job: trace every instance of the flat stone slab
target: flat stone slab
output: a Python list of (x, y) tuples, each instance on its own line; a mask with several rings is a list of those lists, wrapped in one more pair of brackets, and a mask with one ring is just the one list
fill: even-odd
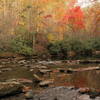
[(48, 89), (41, 93), (36, 95), (34, 98), (34, 100), (96, 100), (100, 100), (100, 98), (98, 97), (97, 97), (93, 99), (94, 98), (91, 99), (89, 95), (87, 94), (81, 94), (79, 93), (79, 89), (75, 89), (70, 87), (55, 87), (57, 88), (52, 88)]

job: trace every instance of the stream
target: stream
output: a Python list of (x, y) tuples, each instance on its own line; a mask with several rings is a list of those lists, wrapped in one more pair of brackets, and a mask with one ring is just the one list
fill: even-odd
[[(64, 86), (67, 87), (74, 86), (76, 88), (83, 88), (87, 87), (91, 89), (94, 89), (100, 92), (100, 70), (95, 70), (79, 72), (68, 73), (61, 71), (58, 70), (60, 69), (64, 69), (66, 70), (68, 68), (83, 68), (95, 66), (99, 66), (99, 64), (81, 64), (69, 65), (65, 63), (58, 61), (58, 63), (44, 62), (43, 63), (40, 61), (35, 62), (34, 59), (27, 60), (25, 59), (20, 60), (12, 59), (1, 59), (0, 62), (0, 82), (3, 82), (7, 80), (16, 79), (23, 79), (34, 80), (33, 75), (35, 74), (39, 76), (40, 77), (45, 80), (52, 79), (53, 81), (53, 83), (46, 87), (44, 86), (42, 87), (36, 84), (34, 88), (34, 83), (30, 85), (35, 93), (40, 93), (40, 92), (45, 90), (46, 89), (51, 88)], [(11, 95), (11, 97), (1, 98), (0, 100), (25, 100), (22, 98), (24, 98), (23, 94), (12, 97)], [(50, 72), (41, 72), (43, 69), (50, 70)], [(95, 100), (99, 100), (100, 100), (100, 98), (98, 99)], [(90, 100), (88, 99), (83, 99), (86, 100)], [(62, 99), (60, 100), (64, 100), (66, 99)], [(44, 98), (43, 100), (45, 100)], [(53, 100), (52, 98), (51, 100)], [(94, 100), (96, 99), (92, 99)], [(40, 69), (40, 72), (39, 71)]]

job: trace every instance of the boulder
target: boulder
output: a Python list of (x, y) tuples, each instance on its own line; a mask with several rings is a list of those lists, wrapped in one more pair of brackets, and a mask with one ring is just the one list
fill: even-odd
[(25, 98), (31, 100), (29, 99), (33, 99), (33, 91), (31, 90), (27, 91), (25, 94)]
[(23, 92), (22, 91), (22, 85), (18, 82), (0, 82), (0, 97), (8, 96), (9, 95), (13, 95), (19, 93)]
[(85, 93), (89, 93), (91, 90), (90, 89), (86, 87), (87, 88), (81, 88), (79, 89), (79, 93), (84, 94)]

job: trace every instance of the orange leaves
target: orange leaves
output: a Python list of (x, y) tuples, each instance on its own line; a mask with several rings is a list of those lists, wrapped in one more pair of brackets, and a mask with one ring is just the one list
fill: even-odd
[(77, 6), (68, 10), (67, 11), (67, 12), (64, 16), (62, 20), (62, 23), (65, 24), (73, 24), (74, 28), (84, 28), (84, 17), (83, 12), (79, 6)]

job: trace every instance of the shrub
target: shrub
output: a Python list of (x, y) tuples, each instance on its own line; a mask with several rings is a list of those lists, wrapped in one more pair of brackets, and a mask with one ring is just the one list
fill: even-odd
[(61, 41), (55, 41), (57, 42), (50, 43), (48, 46), (48, 50), (51, 55), (56, 58), (59, 57), (60, 53), (61, 55)]
[(92, 41), (93, 49), (96, 50), (100, 50), (100, 37), (95, 37), (97, 38), (93, 38)]
[(91, 57), (92, 56), (92, 52), (95, 50), (100, 50), (100, 38), (95, 38), (85, 39), (81, 40), (76, 38), (68, 38), (66, 39), (65, 39), (61, 41), (57, 41), (49, 44), (48, 49), (51, 55), (56, 56), (62, 58), (62, 57), (66, 58), (69, 57), (68, 54), (68, 52), (72, 52), (71, 51), (77, 54), (75, 55), (78, 57)]
[(11, 50), (16, 53), (22, 54), (28, 56), (32, 55), (33, 53), (33, 51), (30, 41), (24, 40), (18, 37), (18, 38), (15, 39), (11, 41)]

